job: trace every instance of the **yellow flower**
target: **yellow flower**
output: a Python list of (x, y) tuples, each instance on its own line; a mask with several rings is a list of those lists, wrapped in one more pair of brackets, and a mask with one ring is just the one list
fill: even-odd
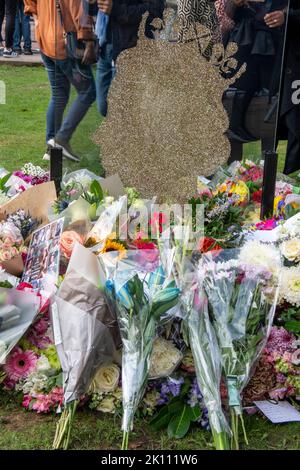
[(249, 190), (245, 182), (244, 182), (240, 180), (238, 182), (233, 184), (230, 190), (231, 193), (240, 196), (240, 203), (248, 200), (249, 198)]
[(224, 183), (219, 186), (217, 188), (218, 193), (223, 193), (227, 191), (227, 187), (226, 183)]
[(119, 253), (119, 259), (125, 258), (126, 256), (126, 249), (124, 245), (116, 241), (110, 240), (112, 239), (107, 239), (104, 244), (103, 248), (97, 252), (97, 254), (110, 252), (113, 251), (118, 251)]

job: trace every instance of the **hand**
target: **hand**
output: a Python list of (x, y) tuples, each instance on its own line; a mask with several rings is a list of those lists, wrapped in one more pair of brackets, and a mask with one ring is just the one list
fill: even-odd
[(94, 41), (86, 41), (85, 44), (85, 48), (84, 55), (82, 59), (82, 63), (85, 65), (90, 65), (96, 62), (97, 58), (96, 59), (95, 46)]
[(271, 28), (274, 28), (279, 27), (283, 25), (285, 21), (285, 15), (283, 11), (276, 11), (265, 15), (264, 20), (267, 26)]
[(109, 15), (111, 14), (113, 4), (113, 0), (97, 0), (98, 7), (101, 12), (106, 14)]

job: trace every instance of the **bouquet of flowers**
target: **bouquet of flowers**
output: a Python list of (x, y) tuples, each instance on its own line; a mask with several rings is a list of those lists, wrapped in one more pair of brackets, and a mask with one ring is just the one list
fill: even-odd
[(32, 186), (38, 185), (46, 182), (50, 181), (50, 177), (49, 172), (47, 172), (39, 166), (36, 166), (31, 163), (26, 163), (19, 171), (15, 171), (12, 175), (16, 176), (22, 180), (26, 183), (31, 185)]
[[(238, 449), (238, 423), (241, 419), (246, 443), (247, 439), (242, 414), (241, 395), (244, 388), (249, 381), (253, 366), (263, 349), (269, 335), (274, 316), (279, 290), (279, 278), (281, 263), (279, 251), (272, 247), (258, 244), (252, 245), (252, 251), (247, 244), (240, 250), (229, 250), (210, 255), (204, 255), (199, 267), (199, 275), (204, 308), (200, 309), (200, 315), (206, 315), (217, 341), (220, 356), (223, 375), (227, 385), (227, 390), (231, 415), (231, 425), (234, 446)], [(208, 315), (204, 310), (208, 308)]]
[(33, 218), (27, 213), (23, 210), (21, 209), (10, 215), (6, 218), (7, 222), (11, 223), (20, 230), (22, 236), (24, 240), (35, 230), (37, 229), (39, 225), (39, 221), (38, 220)]
[[(83, 395), (88, 391), (90, 383), (99, 367), (111, 361), (120, 342), (116, 320), (107, 307), (104, 295), (94, 283), (84, 277), (78, 272), (73, 269), (68, 272), (63, 281), (52, 305), (52, 320), (56, 347), (63, 370), (64, 404), (64, 409), (56, 430), (53, 446), (56, 449), (62, 448), (66, 450), (70, 440), (72, 425), (78, 403)], [(81, 258), (81, 263), (85, 265), (85, 260)]]
[(109, 301), (116, 312), (120, 329), (123, 346), (122, 369), (123, 409), (123, 437), (122, 450), (128, 449), (129, 433), (132, 429), (134, 416), (146, 388), (150, 366), (150, 361), (156, 329), (158, 325), (178, 302), (179, 290), (170, 276), (173, 260), (173, 252), (169, 253), (169, 258), (163, 267), (159, 257), (159, 250), (137, 250), (135, 251), (127, 251), (126, 258), (120, 259), (118, 252), (102, 254), (99, 258), (103, 267), (114, 265), (111, 276), (107, 281), (105, 287)]
[(0, 223), (0, 265), (9, 273), (14, 275), (18, 275), (22, 272), (23, 268), (23, 261), (21, 256), (24, 250), (24, 241), (21, 233), (18, 227), (11, 222), (4, 221)]
[(31, 325), (37, 314), (40, 306), (40, 300), (34, 293), (18, 291), (17, 289), (9, 288), (0, 288), (0, 364), (5, 363), (6, 358)]
[(220, 349), (218, 343), (218, 339), (210, 320), (207, 298), (203, 294), (202, 289), (197, 289), (195, 283), (195, 278), (190, 277), (191, 273), (186, 274), (190, 278), (186, 284), (184, 296), (185, 300), (185, 309), (187, 313), (186, 321), (188, 326), (189, 340), (194, 360), (198, 384), (207, 408), (210, 426), (216, 450), (229, 450), (229, 443), (230, 429), (223, 411), (220, 391), (222, 375), (222, 363)]

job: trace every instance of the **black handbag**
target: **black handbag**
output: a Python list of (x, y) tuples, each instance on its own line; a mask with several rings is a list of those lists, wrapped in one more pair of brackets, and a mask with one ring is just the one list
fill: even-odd
[[(64, 32), (65, 39), (67, 52), (69, 58), (82, 61), (85, 53), (86, 44), (83, 40), (79, 40), (76, 32)], [(100, 51), (98, 38), (96, 36), (93, 40), (94, 45), (95, 57), (95, 63), (97, 62), (99, 57)], [(59, 0), (56, 0), (56, 6), (60, 19), (63, 29), (64, 29), (63, 15), (61, 9)]]

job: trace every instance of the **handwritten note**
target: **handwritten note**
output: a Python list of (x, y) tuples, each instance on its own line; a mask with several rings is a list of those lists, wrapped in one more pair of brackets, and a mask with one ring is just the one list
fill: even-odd
[(295, 422), (300, 422), (300, 412), (287, 401), (281, 401), (277, 403), (273, 403), (266, 400), (261, 401), (256, 401), (254, 402), (257, 408), (273, 423), (278, 424), (276, 423)]

